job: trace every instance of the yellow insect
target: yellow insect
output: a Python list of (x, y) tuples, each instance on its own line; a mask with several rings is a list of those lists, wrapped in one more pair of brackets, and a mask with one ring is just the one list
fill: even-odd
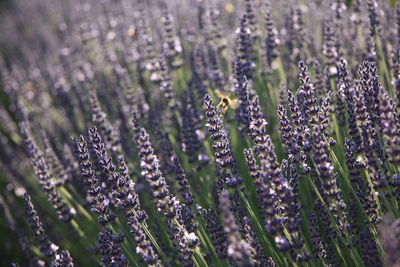
[(237, 99), (233, 98), (229, 95), (225, 93), (224, 93), (217, 89), (218, 90), (215, 90), (216, 95), (221, 99), (219, 105), (218, 103), (217, 108), (221, 108), (223, 109), (223, 113), (226, 113), (229, 107), (233, 108), (231, 109), (235, 109), (237, 108), (239, 104)]
[(128, 35), (131, 37), (135, 37), (135, 36), (137, 32), (136, 33), (136, 29), (133, 25), (129, 28), (128, 33)]
[(226, 12), (230, 14), (234, 12), (235, 8), (235, 6), (231, 3), (229, 2), (224, 5), (225, 12)]

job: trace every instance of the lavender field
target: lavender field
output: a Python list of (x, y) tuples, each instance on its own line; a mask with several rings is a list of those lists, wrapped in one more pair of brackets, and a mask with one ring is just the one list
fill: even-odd
[(393, 0), (106, 0), (2, 0), (0, 4), (0, 266), (130, 266), (201, 267), (299, 266), (400, 267), (400, 4)]

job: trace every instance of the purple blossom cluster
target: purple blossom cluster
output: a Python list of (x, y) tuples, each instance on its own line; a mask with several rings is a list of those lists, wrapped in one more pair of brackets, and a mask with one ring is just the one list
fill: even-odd
[(4, 266), (182, 266), (186, 267), (315, 266), (399, 266), (400, 239), (400, 4), (395, 1), (326, 0), (312, 1), (199, 0), (178, 1), (156, 0), (106, 0), (34, 1), (17, 0), (0, 2), (0, 215), (0, 247)]

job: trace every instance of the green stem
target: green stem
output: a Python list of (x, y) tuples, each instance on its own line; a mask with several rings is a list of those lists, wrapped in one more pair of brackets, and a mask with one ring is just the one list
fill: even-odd
[(284, 266), (283, 260), (277, 252), (273, 247), (273, 246), (266, 235), (264, 230), (253, 211), (250, 204), (244, 195), (242, 191), (239, 194), (245, 205), (247, 210), (253, 221), (253, 222), (261, 234), (264, 241), (268, 246), (268, 250), (270, 250), (273, 255), (273, 257), (276, 262), (278, 266)]
[[(199, 247), (196, 247), (194, 251), (194, 255), (192, 257), (194, 261), (196, 256), (204, 266), (208, 266), (208, 265), (205, 260), (201, 252)], [(183, 228), (184, 230), (184, 226), (180, 224), (178, 220), (175, 218), (174, 217), (173, 221), (179, 228)]]
[[(330, 211), (327, 205), (319, 192), (317, 187), (310, 177), (310, 175), (307, 175), (308, 179), (314, 190), (318, 198), (321, 202), (325, 208), (333, 226), (337, 233), (338, 238), (339, 237), (343, 244), (348, 244), (342, 235), (342, 233), (339, 228), (334, 217)], [(357, 250), (351, 249), (349, 251), (351, 257), (356, 264), (356, 266), (363, 266), (362, 260)], [(351, 240), (351, 239), (348, 235), (348, 233), (344, 233), (346, 236), (347, 240)]]
[[(122, 245), (122, 247), (125, 253), (129, 259), (130, 262), (134, 264), (134, 265), (138, 267), (140, 266), (136, 261), (131, 253), (129, 248), (126, 243), (127, 242), (123, 242)], [(111, 224), (107, 225), (109, 226), (111, 230), (115, 233), (117, 233), (117, 232)]]

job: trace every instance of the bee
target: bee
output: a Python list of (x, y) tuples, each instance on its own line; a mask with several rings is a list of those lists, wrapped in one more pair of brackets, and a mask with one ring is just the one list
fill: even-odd
[(221, 108), (223, 109), (223, 113), (226, 113), (229, 107), (233, 108), (231, 109), (236, 109), (238, 106), (238, 100), (225, 93), (224, 93), (217, 89), (218, 90), (215, 90), (216, 95), (221, 99), (219, 105), (218, 103), (217, 108)]
[(231, 3), (229, 2), (225, 4), (224, 7), (225, 12), (227, 12), (229, 14), (233, 13), (235, 9), (235, 6)]
[(137, 33), (136, 29), (133, 25), (129, 28), (128, 33), (128, 35), (131, 37), (135, 37), (136, 33)]

